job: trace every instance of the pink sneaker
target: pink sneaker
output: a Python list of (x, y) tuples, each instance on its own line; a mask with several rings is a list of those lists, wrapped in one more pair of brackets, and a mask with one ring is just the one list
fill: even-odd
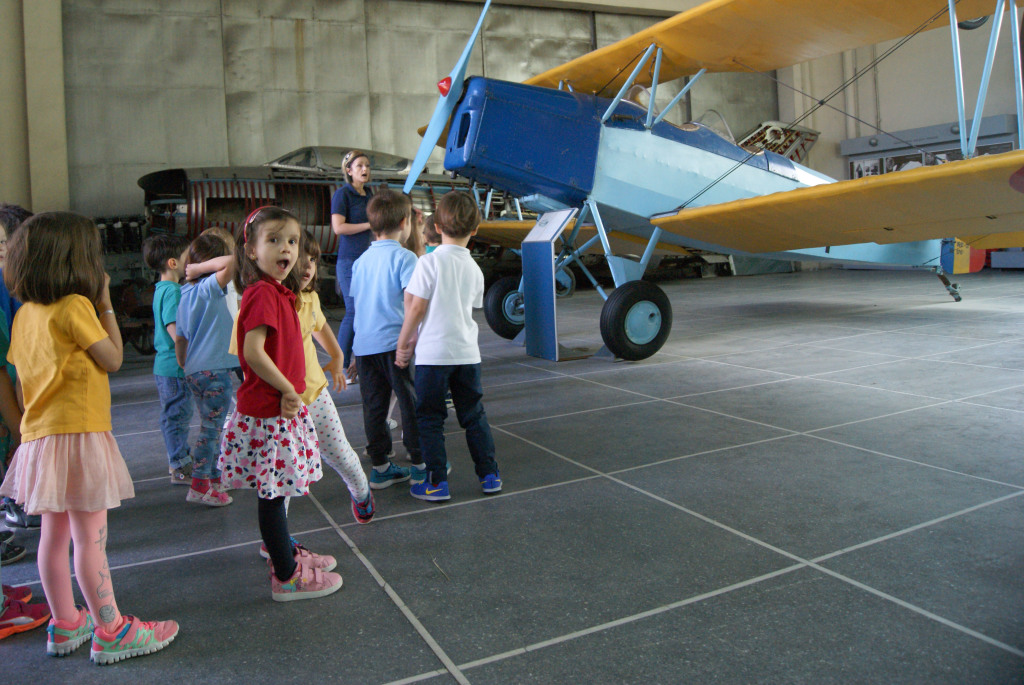
[(213, 507), (222, 507), (231, 504), (233, 500), (229, 495), (211, 486), (207, 492), (202, 493), (190, 487), (189, 491), (186, 497), (186, 502), (202, 504)]
[(174, 621), (144, 622), (131, 615), (123, 615), (124, 624), (116, 634), (108, 633), (99, 626), (94, 630), (91, 651), (91, 660), (98, 665), (105, 665), (133, 657), (152, 653), (161, 650), (174, 640), (179, 630), (178, 624)]
[[(303, 563), (308, 566), (317, 568), (322, 571), (332, 571), (337, 565), (336, 559), (332, 556), (313, 553), (293, 537), (290, 540), (293, 546), (294, 554), (294, 558), (297, 563)], [(270, 560), (269, 552), (266, 547), (265, 543), (261, 543), (259, 554), (263, 559)]]
[(338, 591), (342, 586), (342, 577), (336, 573), (322, 571), (317, 568), (311, 568), (299, 563), (292, 577), (285, 581), (280, 581), (271, 569), (270, 574), (273, 600), (278, 602), (295, 601), (323, 597)]
[(84, 607), (77, 605), (78, 617), (76, 621), (66, 621), (51, 619), (47, 630), (48, 634), (46, 650), (48, 655), (61, 657), (72, 653), (87, 640), (93, 636), (94, 626), (89, 613)]

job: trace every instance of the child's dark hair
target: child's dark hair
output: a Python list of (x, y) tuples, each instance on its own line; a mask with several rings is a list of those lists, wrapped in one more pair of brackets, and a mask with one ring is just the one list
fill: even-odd
[(10, 292), (20, 301), (50, 304), (70, 294), (82, 295), (94, 303), (103, 291), (105, 280), (102, 248), (99, 233), (94, 223), (86, 217), (68, 212), (48, 212), (35, 215), (24, 221), (9, 242), (4, 274), (4, 280)]
[(480, 212), (474, 200), (467, 192), (452, 191), (444, 195), (439, 202), (434, 216), (436, 229), (445, 235), (455, 238), (461, 238), (471, 235), (480, 223)]
[[(304, 229), (301, 236), (300, 253), (300, 257), (310, 258), (318, 265), (311, 280), (303, 290), (305, 292), (317, 292), (319, 287), (319, 262), (322, 252), (319, 244), (315, 237), (308, 229)], [(293, 267), (293, 273), (299, 270)]]
[[(245, 288), (259, 281), (263, 273), (259, 268), (254, 259), (248, 255), (247, 249), (250, 244), (255, 244), (263, 230), (274, 225), (280, 225), (288, 221), (295, 221), (300, 227), (301, 235), (301, 224), (293, 213), (280, 207), (268, 205), (256, 209), (248, 216), (243, 224), (241, 237), (235, 243), (236, 272), (234, 280), (238, 292), (242, 293)], [(297, 294), (299, 293), (298, 279), (293, 268), (281, 284)]]
[(402, 220), (410, 217), (412, 205), (410, 198), (405, 195), (394, 190), (384, 188), (373, 195), (367, 205), (367, 218), (375, 235), (379, 236), (383, 234), (394, 232), (401, 224)]
[(422, 234), (426, 243), (430, 245), (439, 245), (441, 242), (441, 235), (435, 226), (434, 215), (426, 217), (423, 224)]
[[(191, 264), (199, 264), (220, 257), (230, 254), (227, 244), (218, 236), (213, 234), (202, 234), (193, 240), (189, 247), (186, 259), (186, 265)], [(192, 280), (198, 280), (210, 274), (204, 274), (198, 278)]]
[(171, 259), (179, 259), (189, 244), (187, 238), (179, 234), (153, 234), (146, 239), (142, 247), (143, 258), (148, 267), (161, 274), (168, 269), (167, 262)]
[(8, 234), (8, 238), (12, 237), (13, 233), (22, 223), (33, 215), (30, 211), (16, 204), (4, 203), (0, 203), (0, 223)]

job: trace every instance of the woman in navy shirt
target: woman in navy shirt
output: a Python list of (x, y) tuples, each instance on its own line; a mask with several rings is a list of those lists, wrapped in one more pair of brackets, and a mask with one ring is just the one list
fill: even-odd
[(366, 185), (370, 178), (370, 162), (366, 154), (358, 150), (353, 150), (344, 155), (343, 166), (347, 183), (333, 194), (331, 205), (333, 231), (339, 238), (337, 265), (336, 271), (338, 292), (344, 299), (345, 313), (338, 330), (338, 341), (344, 355), (344, 365), (349, 382), (353, 382), (356, 374), (352, 348), (354, 333), (354, 300), (350, 294), (352, 267), (355, 260), (367, 250), (372, 240), (372, 232), (367, 219), (366, 208), (372, 193)]

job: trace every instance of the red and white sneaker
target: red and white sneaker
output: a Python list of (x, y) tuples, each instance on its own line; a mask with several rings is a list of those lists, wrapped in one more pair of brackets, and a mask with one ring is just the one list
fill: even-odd
[(30, 601), (33, 595), (30, 587), (26, 586), (16, 586), (2, 585), (2, 594), (9, 599), (24, 602)]
[(186, 502), (191, 503), (203, 504), (207, 506), (216, 507), (222, 507), (231, 504), (233, 500), (229, 495), (211, 486), (204, 494), (190, 487), (189, 491), (186, 497)]
[(305, 566), (299, 562), (292, 577), (285, 581), (278, 580), (272, 568), (270, 574), (272, 590), (272, 599), (279, 602), (296, 601), (323, 597), (331, 594), (341, 589), (343, 581), (339, 574)]

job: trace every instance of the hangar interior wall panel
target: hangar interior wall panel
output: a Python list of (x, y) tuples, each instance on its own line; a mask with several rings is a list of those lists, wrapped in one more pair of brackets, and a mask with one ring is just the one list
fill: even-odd
[[(450, 71), (477, 19), (480, 4), (420, 0), (182, 0), (63, 0), (63, 11), (71, 208), (92, 215), (141, 212), (142, 194), (135, 181), (145, 173), (173, 167), (257, 165), (307, 144), (358, 146), (413, 157), (420, 140), (417, 129), (428, 121), (438, 96), (435, 83)], [(517, 82), (649, 26), (663, 18), (572, 10), (497, 5), (492, 9), (467, 71)], [(695, 117), (711, 106), (730, 118), (732, 108), (742, 112), (741, 120), (775, 118), (773, 94), (755, 88), (721, 79), (703, 90), (693, 109)], [(681, 82), (661, 86), (656, 99), (662, 107), (678, 92)], [(431, 169), (441, 171), (441, 150), (431, 159)], [(683, 108), (668, 118), (678, 123), (683, 120)]]

